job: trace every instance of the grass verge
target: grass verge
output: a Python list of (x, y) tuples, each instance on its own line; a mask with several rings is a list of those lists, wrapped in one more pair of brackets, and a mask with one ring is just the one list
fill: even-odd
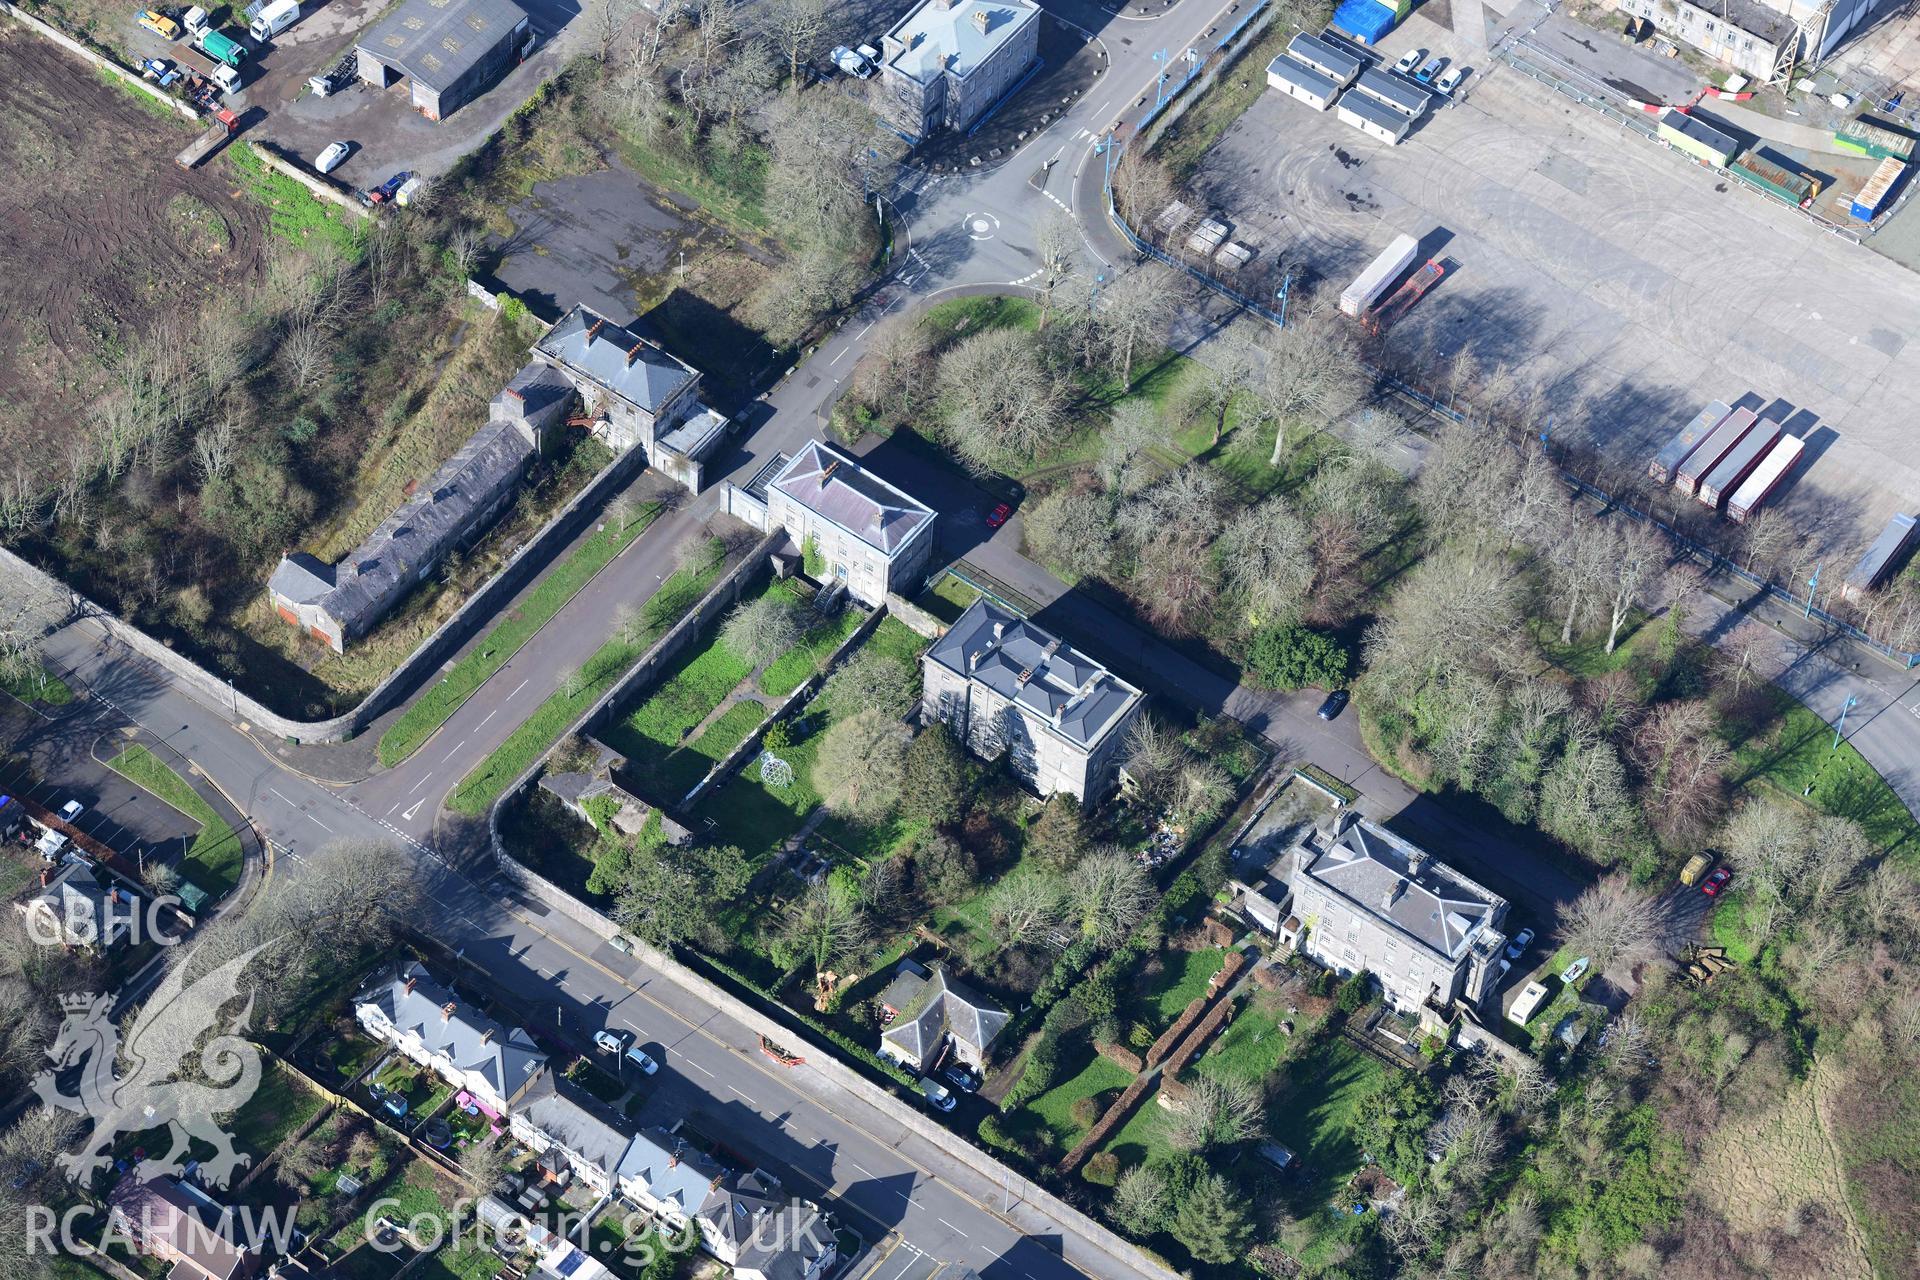
[(349, 260), (359, 257), (362, 230), (345, 210), (323, 201), (296, 180), (270, 168), (250, 146), (244, 143), (226, 148), (224, 156), (247, 195), (268, 210), (270, 230), (276, 236), (299, 246), (323, 241)]
[(512, 782), (533, 765), (590, 706), (607, 692), (646, 651), (708, 591), (724, 569), (723, 545), (714, 540), (711, 556), (704, 565), (683, 567), (668, 578), (642, 610), (642, 622), (629, 639), (611, 638), (583, 665), (581, 677), (570, 695), (563, 689), (554, 693), (459, 784), (446, 803), (454, 812), (470, 816), (482, 815)]
[(183, 859), (181, 875), (216, 898), (237, 886), (242, 863), (242, 850), (238, 836), (221, 822), (214, 810), (181, 776), (142, 745), (128, 746), (107, 766), (201, 825), (199, 831)]
[(1762, 783), (1803, 799), (1820, 810), (1853, 819), (1879, 847), (1893, 852), (1910, 866), (1920, 861), (1920, 826), (1897, 794), (1848, 741), (1834, 745), (1834, 729), (1802, 704), (1782, 692), (1778, 697), (1780, 715), (1777, 729), (1769, 736), (1735, 743), (1735, 765), (1730, 775), (1738, 784)]
[(570, 557), (544, 575), (522, 605), (488, 633), (482, 642), (413, 703), (409, 710), (384, 733), (377, 748), (381, 764), (393, 768), (420, 747), (533, 636), (658, 517), (660, 506), (651, 503), (637, 519), (621, 530), (607, 525), (588, 538)]
[(70, 686), (42, 665), (34, 672), (22, 676), (0, 675), (0, 689), (23, 702), (35, 702), (48, 706), (63, 706), (73, 701), (74, 693)]

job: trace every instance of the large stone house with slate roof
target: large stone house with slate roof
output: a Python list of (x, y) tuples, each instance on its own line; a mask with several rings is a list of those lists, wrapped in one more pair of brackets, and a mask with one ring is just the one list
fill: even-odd
[(523, 1028), (510, 1028), (463, 1006), (453, 990), (435, 981), (421, 962), (413, 961), (386, 972), (356, 997), (356, 1019), (369, 1033), (427, 1069), (454, 1088), (464, 1089), (493, 1116), (506, 1116), (519, 1106), (543, 1075), (547, 1058)]
[(1404, 1012), (1445, 1011), (1457, 1000), (1479, 1009), (1498, 984), (1508, 902), (1405, 840), (1351, 812), (1340, 812), (1329, 829), (1311, 828), (1291, 852), (1292, 917), (1281, 935), (1318, 962), (1344, 975), (1366, 969), (1379, 980), (1391, 1005)]
[(1042, 10), (1033, 0), (924, 0), (881, 37), (879, 109), (890, 125), (916, 142), (942, 130), (966, 130), (1018, 85), (1037, 60)]
[(512, 500), (520, 479), (570, 404), (573, 390), (565, 380), (539, 364), (529, 364), (492, 400), (488, 422), (355, 549), (331, 566), (304, 551), (285, 554), (269, 579), (268, 590), (278, 615), (340, 654), (349, 642), (362, 638), (453, 550), (469, 542), (494, 521)]
[(880, 1002), (889, 1017), (878, 1052), (914, 1071), (928, 1071), (954, 1060), (983, 1073), (988, 1048), (1010, 1019), (1007, 1013), (966, 985), (948, 976), (943, 965), (935, 964), (929, 969), (909, 960), (903, 960), (893, 982), (881, 993)]
[(925, 576), (933, 554), (933, 510), (866, 469), (841, 450), (816, 439), (797, 451), (766, 487), (767, 528), (785, 528), (796, 544), (818, 556), (823, 581), (842, 581), (852, 598), (877, 607), (891, 591), (910, 596)]
[(404, 79), (409, 80), (412, 106), (428, 119), (437, 121), (478, 95), (495, 78), (514, 65), (531, 46), (533, 36), (529, 14), (510, 0), (403, 0), (355, 44), (357, 77), (377, 89), (385, 89)]
[(1127, 728), (1145, 705), (1143, 692), (1041, 628), (982, 596), (923, 655), (923, 722), (942, 721), (976, 754), (991, 761), (1005, 752), (1015, 773), (1043, 797), (1066, 791), (1087, 803), (1099, 798), (1114, 784)]
[(701, 374), (628, 326), (616, 324), (585, 305), (575, 305), (532, 348), (534, 356), (566, 378), (583, 398), (594, 433), (619, 452), (642, 447), (650, 465), (697, 493), (702, 488), (705, 462), (713, 456), (730, 427), (730, 419), (707, 406), (699, 396)]

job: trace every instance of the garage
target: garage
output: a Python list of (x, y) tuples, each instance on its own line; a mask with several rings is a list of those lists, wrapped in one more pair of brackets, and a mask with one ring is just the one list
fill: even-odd
[(511, 0), (404, 0), (355, 45), (359, 78), (382, 90), (409, 81), (412, 104), (422, 115), (436, 121), (465, 104), (529, 52), (533, 41), (529, 15)]

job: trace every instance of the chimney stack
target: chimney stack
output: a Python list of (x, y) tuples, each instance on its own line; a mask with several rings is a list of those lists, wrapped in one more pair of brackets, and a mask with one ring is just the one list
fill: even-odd
[(43, 869), (41, 873), (40, 880), (41, 887), (44, 888), (48, 886), (53, 875), (54, 868), (50, 866)]
[(454, 1002), (450, 1001), (442, 1007), (443, 1021), (450, 1021), (454, 1013), (456, 1007)]
[(406, 980), (404, 987), (405, 994), (409, 995), (413, 994), (418, 981), (416, 977), (410, 976)]
[(972, 16), (972, 23), (980, 34), (985, 35), (988, 31), (990, 18), (987, 10), (983, 8), (975, 10)]

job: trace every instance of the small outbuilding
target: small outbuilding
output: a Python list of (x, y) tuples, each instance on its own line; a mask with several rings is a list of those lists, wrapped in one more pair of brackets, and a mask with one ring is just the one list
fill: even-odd
[(1354, 87), (1356, 91), (1410, 119), (1417, 118), (1427, 110), (1431, 101), (1429, 93), (1408, 80), (1378, 70), (1370, 69), (1361, 73)]
[(519, 62), (531, 48), (533, 37), (530, 15), (512, 0), (402, 0), (355, 45), (358, 78), (381, 90), (410, 80), (412, 106), (435, 122), (476, 97), (490, 82)]
[(1320, 111), (1329, 110), (1341, 89), (1332, 78), (1285, 55), (1274, 57), (1267, 70), (1267, 80), (1269, 87), (1277, 90)]

